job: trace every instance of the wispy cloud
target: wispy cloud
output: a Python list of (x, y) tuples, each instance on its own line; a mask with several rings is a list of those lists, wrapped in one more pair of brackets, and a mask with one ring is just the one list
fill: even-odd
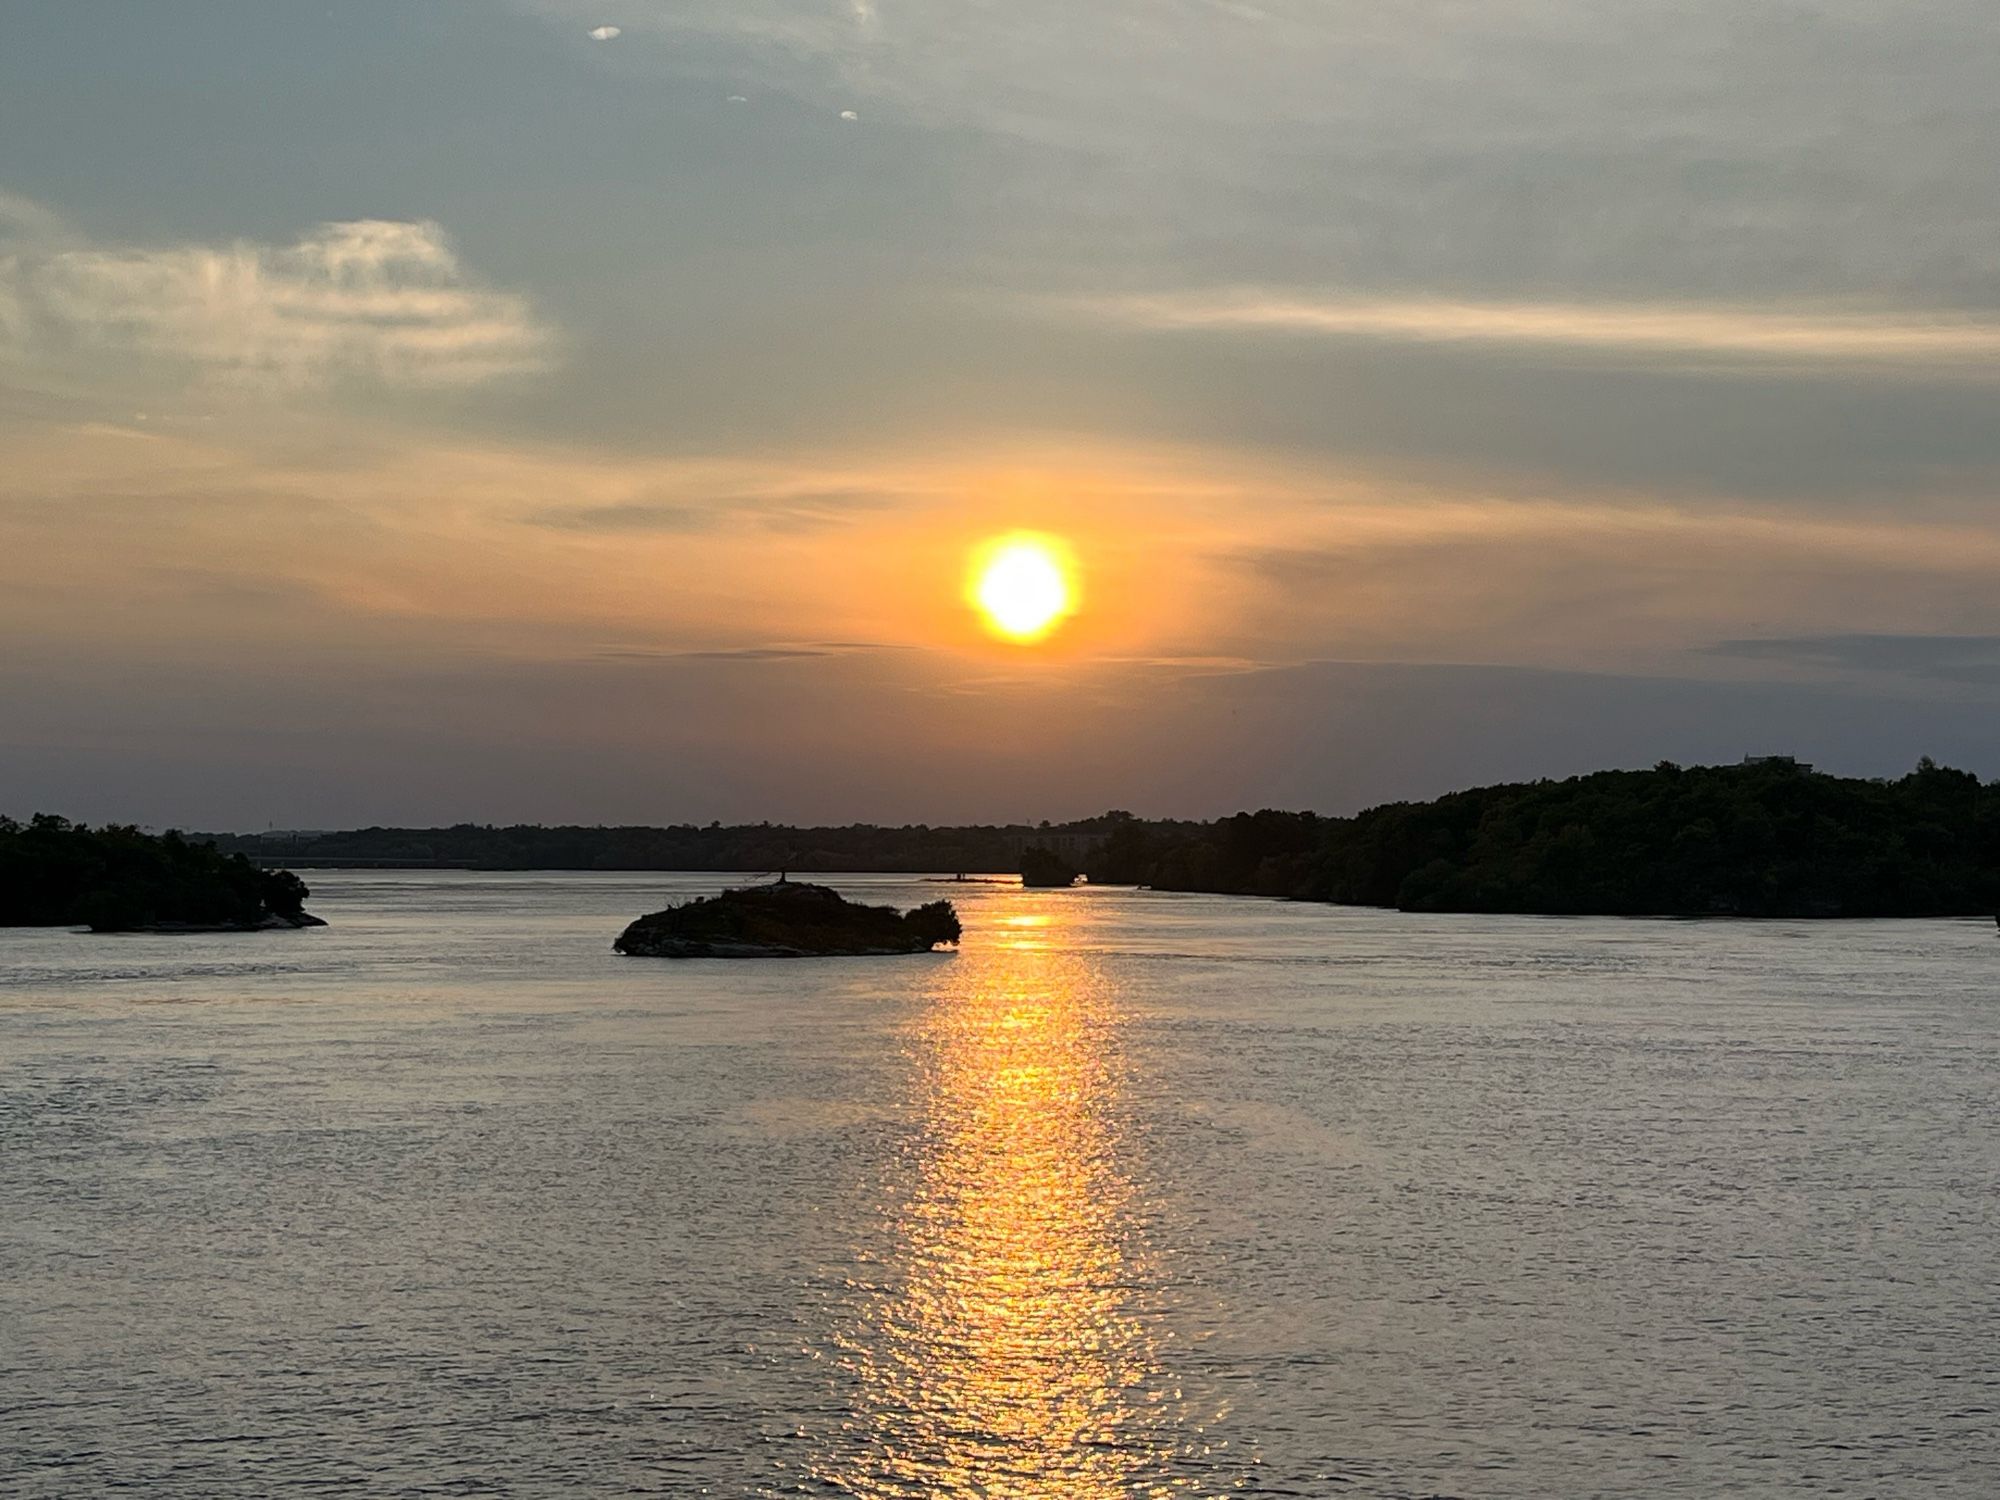
[(20, 195), (0, 190), (0, 253), (15, 255), (38, 250), (49, 250), (73, 241), (74, 233), (61, 217), (46, 207)]
[[(1909, 0), (1889, 10), (1857, 0), (1806, 0), (1780, 11), (1723, 0), (1606, 5), (1593, 0), (1411, 0), (1392, 6), (1339, 6), (1320, 0), (987, 0), (889, 7), (786, 0), (627, 0), (629, 14), (649, 17), (639, 54), (619, 64), (760, 87), (877, 120), (943, 126), (939, 149), (988, 151), (960, 161), (971, 199), (993, 211), (989, 234), (1034, 231), (1030, 247), (1047, 258), (1072, 234), (1072, 267), (1099, 266), (1107, 236), (1125, 263), (1204, 263), (1212, 274), (1267, 279), (1334, 272), (1346, 283), (1544, 296), (1554, 288), (1731, 299), (1788, 294), (1877, 295), (1904, 305), (1987, 306), (2000, 257), (2000, 194), (1989, 171), (1999, 121), (1985, 102), (2000, 43), (1982, 0)], [(567, 27), (577, 23), (579, 0), (512, 0)]]
[(240, 241), (218, 246), (122, 247), (49, 243), (45, 223), (30, 225), (39, 232), (0, 257), (0, 341), (16, 363), (29, 365), (96, 353), (163, 359), (191, 365), (217, 379), (306, 389), (356, 379), (405, 386), (462, 386), (545, 369), (552, 361), (553, 335), (524, 297), (480, 285), (469, 274), (439, 224), (427, 221), (364, 220), (324, 224), (289, 246)]
[(730, 647), (675, 649), (632, 647), (609, 648), (598, 653), (600, 657), (619, 660), (664, 661), (784, 662), (861, 654), (896, 649), (879, 643), (827, 641), (821, 642), (761, 644)]
[(688, 491), (682, 498), (621, 500), (609, 503), (544, 507), (522, 517), (528, 525), (581, 534), (637, 534), (705, 531), (727, 523), (754, 525), (770, 532), (804, 534), (851, 524), (865, 515), (897, 507), (899, 496), (855, 490), (801, 488), (795, 479), (773, 478), (761, 482), (719, 481), (711, 471), (697, 470), (678, 481)]
[(530, 524), (556, 530), (595, 534), (703, 531), (717, 523), (718, 513), (714, 508), (680, 503), (635, 502), (539, 510), (526, 518)]
[(1636, 357), (1673, 356), (1825, 364), (1954, 366), (1986, 376), (2000, 352), (2000, 323), (1945, 315), (1930, 317), (1834, 311), (1775, 311), (1759, 308), (1699, 304), (1478, 302), (1440, 299), (1315, 297), (1251, 288), (1064, 300), (1056, 305), (1115, 322), (1165, 331), (1231, 331), (1446, 344), (1557, 347)]
[(1846, 633), (1782, 638), (1751, 638), (1724, 640), (1707, 649), (1713, 655), (1846, 672), (1880, 673), (1952, 682), (1986, 684), (2000, 681), (2000, 634), (1892, 634)]

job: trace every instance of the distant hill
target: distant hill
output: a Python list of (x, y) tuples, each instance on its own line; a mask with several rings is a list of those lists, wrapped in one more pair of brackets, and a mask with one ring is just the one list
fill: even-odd
[(109, 825), (94, 829), (49, 815), (37, 815), (24, 824), (0, 816), (0, 926), (88, 926), (97, 931), (217, 929), (320, 925), (302, 911), (308, 888), (286, 871), (260, 869), (239, 855), (224, 854), (208, 843), (188, 840), (175, 831), (157, 837), (131, 827)]
[(1783, 763), (1602, 772), (1568, 779), (1476, 788), (1424, 802), (1390, 804), (1338, 819), (1268, 811), (1221, 820), (1190, 835), (1159, 834), (1140, 823), (1115, 830), (1090, 869), (1092, 877), (1184, 890), (1251, 893), (1430, 912), (1801, 917), (1984, 915), (2000, 910), (2000, 785), (1926, 761), (1900, 780), (1881, 782), (1834, 777)]

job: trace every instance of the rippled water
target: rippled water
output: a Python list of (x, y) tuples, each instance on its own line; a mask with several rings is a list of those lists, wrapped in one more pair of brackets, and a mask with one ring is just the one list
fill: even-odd
[[(1240, 1492), (1313, 1496), (2000, 1495), (2000, 941), (1984, 923), (1747, 924), (1424, 918), (1139, 892), (955, 887), (969, 932), (958, 956), (759, 964), (620, 960), (608, 948), (623, 920), (714, 877), (320, 874), (314, 905), (336, 925), (308, 933), (166, 939), (0, 930), (0, 1494), (262, 1496), (288, 1487), (365, 1494), (1114, 1497)], [(938, 895), (935, 884), (856, 877), (843, 886), (904, 904)]]

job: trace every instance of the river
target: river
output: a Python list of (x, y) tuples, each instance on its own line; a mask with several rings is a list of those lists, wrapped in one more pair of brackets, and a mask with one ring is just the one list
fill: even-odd
[(609, 943), (630, 916), (720, 883), (717, 876), (310, 872), (320, 931), (176, 938), (0, 930), (0, 1494), (63, 1498), (122, 1489), (189, 1500), (276, 1494), (1114, 1498), (1239, 1493), (1322, 1497), (1994, 1496), (2000, 1489), (2000, 950), (1991, 922), (1749, 923), (1430, 917), (1112, 889), (1047, 892), (880, 877), (837, 879), (851, 894), (905, 905), (950, 894), (968, 928), (961, 952), (927, 957), (727, 963), (618, 959)]

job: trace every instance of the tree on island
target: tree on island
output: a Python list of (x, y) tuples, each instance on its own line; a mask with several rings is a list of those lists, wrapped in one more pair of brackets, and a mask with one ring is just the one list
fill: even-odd
[(309, 893), (305, 883), (288, 871), (259, 869), (241, 854), (223, 854), (212, 843), (191, 841), (175, 830), (156, 837), (131, 826), (106, 825), (97, 829), (40, 813), (25, 824), (0, 816), (0, 926), (85, 925), (98, 932), (187, 927), (226, 928), (315, 925), (302, 906)]
[(1023, 886), (1030, 888), (1065, 888), (1073, 885), (1082, 873), (1062, 857), (1045, 847), (1037, 845), (1025, 848), (1020, 855), (1020, 874)]

